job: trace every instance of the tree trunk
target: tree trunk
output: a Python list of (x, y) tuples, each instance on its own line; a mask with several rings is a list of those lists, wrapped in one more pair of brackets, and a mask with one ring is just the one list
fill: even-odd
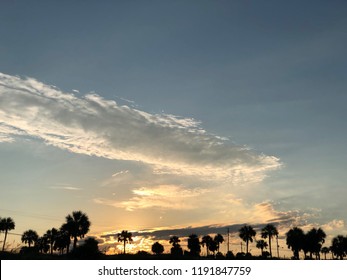
[(294, 259), (299, 259), (299, 251), (298, 250), (294, 250)]
[(7, 237), (7, 232), (9, 231), (5, 230), (5, 237), (4, 238), (2, 251), (4, 251), (5, 247), (5, 245)]
[(77, 236), (75, 236), (74, 239), (73, 249), (75, 250), (77, 246)]
[(269, 244), (270, 256), (272, 259), (272, 255), (271, 242), (271, 238), (269, 235)]

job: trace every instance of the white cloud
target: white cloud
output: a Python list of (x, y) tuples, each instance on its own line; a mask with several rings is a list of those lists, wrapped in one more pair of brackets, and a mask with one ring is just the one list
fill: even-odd
[(66, 186), (53, 186), (49, 188), (52, 189), (63, 190), (74, 191), (80, 191), (83, 189), (81, 188)]
[(268, 171), (276, 169), (280, 166), (278, 158), (257, 153), (242, 146), (235, 145), (222, 138), (208, 133), (200, 127), (200, 123), (191, 118), (183, 118), (166, 114), (151, 114), (125, 106), (120, 106), (114, 101), (105, 99), (97, 94), (93, 93), (80, 98), (71, 93), (66, 93), (52, 86), (46, 85), (34, 79), (11, 76), (0, 73), (0, 142), (10, 142), (18, 135), (25, 135), (41, 139), (47, 144), (76, 153), (104, 157), (109, 159), (137, 161), (151, 166), (156, 174), (169, 174), (197, 176), (201, 179), (226, 180), (233, 183), (243, 183), (258, 182), (264, 179)]
[(113, 174), (112, 173), (112, 177), (115, 177), (127, 174), (128, 172), (129, 174), (129, 170), (124, 170), (117, 172)]

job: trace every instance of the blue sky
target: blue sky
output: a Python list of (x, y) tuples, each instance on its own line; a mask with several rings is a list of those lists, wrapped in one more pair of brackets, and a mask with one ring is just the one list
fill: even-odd
[(346, 234), (346, 133), (347, 23), (345, 1), (186, 1), (19, 1), (3, 1), (0, 13), (0, 73), (0, 155), (1, 179), (0, 216), (12, 216), (17, 223), (16, 232), (21, 233), (30, 226), (42, 234), (51, 226), (59, 227), (68, 213), (79, 208), (88, 213), (92, 221), (92, 234), (99, 235), (125, 229), (134, 230), (197, 227), (246, 223), (261, 224), (276, 220), (283, 234), (290, 226), (299, 225), (305, 227), (322, 226), (330, 236), (339, 233)]

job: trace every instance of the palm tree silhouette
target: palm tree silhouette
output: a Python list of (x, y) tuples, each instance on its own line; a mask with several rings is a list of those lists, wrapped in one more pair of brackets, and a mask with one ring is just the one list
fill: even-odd
[(66, 253), (69, 254), (69, 251), (71, 242), (71, 238), (70, 238), (71, 236), (69, 230), (69, 225), (66, 223), (64, 223), (60, 228), (60, 235), (65, 236), (67, 236), (65, 244), (66, 248)]
[(267, 248), (268, 245), (266, 241), (262, 239), (263, 240), (260, 240), (256, 241), (256, 247), (261, 250), (261, 256), (263, 256), (263, 250)]
[(321, 249), (321, 253), (325, 254), (324, 255), (324, 259), (326, 260), (326, 256), (328, 252), (329, 254), (330, 250), (328, 247), (322, 247)]
[(58, 234), (58, 230), (55, 228), (50, 229), (52, 230), (47, 230), (47, 231), (44, 236), (45, 236), (46, 239), (48, 244), (49, 244), (50, 248), (50, 254), (53, 254), (54, 247)]
[(157, 255), (159, 255), (163, 253), (164, 251), (164, 246), (158, 242), (155, 242), (152, 246), (152, 252), (156, 254)]
[(42, 253), (47, 253), (49, 250), (49, 244), (47, 238), (44, 236), (40, 237), (39, 237), (35, 245), (41, 254)]
[(56, 238), (54, 244), (54, 250), (59, 250), (61, 255), (63, 254), (65, 249), (67, 250), (67, 253), (69, 253), (68, 249), (70, 245), (71, 242), (70, 237), (68, 232), (63, 229), (63, 227), (61, 227), (56, 236)]
[(218, 245), (216, 241), (213, 239), (212, 240), (208, 245), (208, 247), (209, 251), (210, 251), (212, 252), (214, 257), (215, 257), (215, 253), (218, 249)]
[(15, 224), (12, 218), (8, 217), (9, 218), (2, 218), (0, 221), (0, 229), (5, 232), (5, 234), (4, 238), (2, 251), (4, 251), (7, 237), (8, 231), (13, 230), (15, 228)]
[(305, 239), (305, 235), (302, 229), (297, 227), (295, 227), (291, 229), (286, 233), (286, 243), (288, 247), (289, 248), (293, 251), (294, 259), (299, 259), (299, 253), (302, 248), (303, 248), (303, 244)]
[(239, 229), (239, 236), (245, 243), (246, 241), (246, 254), (248, 254), (248, 246), (249, 242), (253, 242), (253, 237), (255, 237), (256, 233), (252, 226), (248, 226), (246, 225)]
[(224, 239), (222, 235), (221, 234), (217, 234), (214, 238), (215, 243), (216, 241), (217, 247), (217, 252), (219, 252), (220, 248), (220, 244), (224, 242)]
[(175, 236), (171, 236), (173, 237), (170, 237), (169, 243), (172, 244), (173, 247), (179, 246), (180, 239), (178, 238), (180, 237)]
[(320, 252), (322, 245), (325, 241), (326, 234), (325, 233), (321, 228), (315, 229), (317, 228), (312, 228), (306, 235), (306, 237), (307, 249), (310, 253), (310, 257), (312, 260), (312, 254), (315, 254), (316, 258), (316, 259), (320, 259)]
[(335, 237), (332, 240), (331, 252), (342, 260), (346, 256), (347, 252), (347, 237), (341, 236), (343, 235), (339, 235)]
[(126, 253), (125, 246), (126, 248), (126, 243), (131, 243), (133, 241), (132, 238), (132, 233), (125, 230), (124, 230), (120, 233), (118, 233), (118, 242), (123, 242), (124, 246), (124, 250), (123, 252), (124, 254)]
[(199, 239), (197, 235), (193, 234), (191, 234), (188, 239), (188, 249), (190, 250), (190, 254), (195, 257), (198, 257), (200, 255), (201, 249)]
[(204, 247), (206, 244), (206, 253), (208, 257), (209, 254), (209, 248), (211, 244), (213, 241), (212, 237), (208, 235), (202, 237), (201, 245)]
[(271, 241), (273, 237), (278, 236), (278, 232), (276, 227), (275, 226), (271, 224), (267, 224), (261, 231), (261, 237), (264, 238), (268, 238), (269, 243), (268, 244), (269, 246), (270, 256), (272, 259), (272, 254)]
[(171, 253), (171, 255), (180, 256), (184, 255), (183, 254), (183, 251), (179, 243), (180, 241), (179, 237), (175, 236), (171, 236), (173, 237), (170, 237), (169, 243), (172, 244), (172, 247), (170, 251)]
[(80, 211), (74, 211), (71, 216), (70, 213), (67, 217), (66, 215), (66, 224), (64, 227), (69, 233), (70, 237), (72, 237), (74, 241), (73, 244), (73, 249), (76, 249), (78, 238), (84, 238), (85, 234), (87, 234), (89, 230), (89, 228), (91, 224), (87, 215), (87, 214), (84, 213)]
[(31, 244), (35, 244), (37, 241), (39, 237), (36, 231), (30, 229), (26, 231), (22, 234), (21, 241), (26, 244), (27, 242), (30, 249), (31, 245)]

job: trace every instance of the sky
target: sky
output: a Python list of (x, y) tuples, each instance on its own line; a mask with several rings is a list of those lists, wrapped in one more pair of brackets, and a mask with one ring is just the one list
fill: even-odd
[(105, 1), (5, 1), (0, 4), (0, 217), (13, 217), (17, 226), (8, 240), (15, 246), (24, 230), (34, 229), (41, 235), (54, 226), (59, 228), (67, 215), (76, 210), (86, 212), (91, 222), (90, 236), (96, 236), (107, 252), (117, 252), (122, 249), (113, 236), (124, 229), (132, 231), (135, 238), (130, 250), (149, 249), (154, 240), (167, 240), (173, 233), (183, 238), (192, 233), (200, 235), (221, 233), (225, 235), (227, 228), (232, 229), (233, 251), (239, 250), (238, 228), (245, 224), (251, 224), (258, 230), (268, 222), (278, 226), (283, 254), (289, 254), (285, 249), (285, 232), (295, 225), (307, 230), (313, 227), (322, 227), (330, 238), (338, 234), (347, 234), (346, 186), (347, 94), (347, 5), (345, 1)]

